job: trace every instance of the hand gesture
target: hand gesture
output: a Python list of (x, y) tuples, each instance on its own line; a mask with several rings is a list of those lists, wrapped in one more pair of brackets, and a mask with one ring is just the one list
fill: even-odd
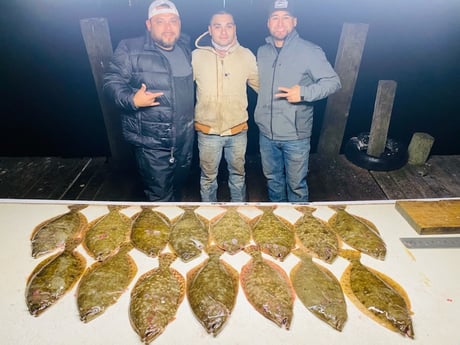
[(287, 87), (278, 87), (278, 90), (282, 92), (275, 94), (276, 97), (285, 98), (288, 102), (292, 103), (301, 102), (300, 87), (299, 85), (295, 85), (289, 88)]
[(134, 105), (139, 108), (140, 107), (146, 107), (159, 105), (160, 103), (156, 101), (156, 98), (161, 96), (165, 93), (161, 92), (153, 93), (149, 91), (146, 91), (147, 87), (144, 83), (142, 83), (141, 88), (134, 94), (133, 99)]

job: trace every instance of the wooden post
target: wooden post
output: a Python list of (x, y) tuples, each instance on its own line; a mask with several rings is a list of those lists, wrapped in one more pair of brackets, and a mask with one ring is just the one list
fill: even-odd
[(408, 153), (409, 157), (407, 162), (412, 165), (421, 165), (425, 163), (430, 153), (432, 146), (434, 142), (434, 137), (433, 137), (427, 133), (417, 132), (413, 134), (413, 135), (408, 148)]
[(113, 53), (108, 23), (106, 18), (88, 18), (80, 20), (80, 26), (90, 63), (104, 119), (112, 159), (116, 165), (122, 167), (133, 161), (133, 155), (128, 144), (124, 140), (122, 135), (120, 115), (114, 104), (106, 98), (102, 91), (104, 67), (108, 65)]
[(335, 62), (335, 70), (339, 76), (341, 81), (342, 87), (338, 92), (328, 97), (317, 151), (320, 154), (328, 156), (338, 155), (340, 151), (351, 104), (353, 94), (358, 74), (369, 25), (361, 23), (345, 23), (343, 26)]
[(386, 144), (389, 125), (393, 106), (397, 83), (391, 80), (379, 80), (374, 109), (374, 110), (369, 138), (369, 143), (367, 151), (367, 154), (371, 156), (378, 157), (384, 152)]

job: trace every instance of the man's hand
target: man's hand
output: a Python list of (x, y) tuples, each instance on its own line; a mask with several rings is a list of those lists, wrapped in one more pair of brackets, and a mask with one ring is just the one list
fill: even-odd
[(134, 94), (133, 99), (134, 105), (139, 108), (140, 107), (146, 107), (159, 105), (160, 103), (155, 101), (157, 97), (159, 97), (163, 95), (165, 93), (161, 92), (154, 93), (147, 91), (146, 90), (146, 85), (142, 82), (141, 88)]
[(278, 90), (282, 92), (275, 94), (276, 97), (285, 98), (288, 102), (292, 103), (301, 102), (300, 87), (299, 85), (295, 85), (290, 88), (284, 87), (278, 87)]

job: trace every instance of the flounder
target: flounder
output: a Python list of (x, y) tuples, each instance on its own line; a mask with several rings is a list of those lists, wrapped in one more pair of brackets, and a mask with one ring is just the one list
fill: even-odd
[(89, 255), (97, 261), (102, 261), (118, 252), (121, 247), (130, 241), (130, 234), (132, 222), (131, 218), (120, 212), (121, 209), (125, 207), (123, 206), (110, 205), (112, 206), (108, 206), (109, 212), (103, 216), (99, 217), (88, 224), (88, 229), (84, 238), (83, 245)]
[(151, 270), (143, 274), (138, 280), (132, 290), (129, 308), (129, 316), (132, 326), (143, 342), (148, 344), (157, 338), (174, 319), (177, 311), (185, 296), (185, 278), (174, 268), (170, 267), (177, 257), (174, 253), (164, 253), (159, 255), (159, 267)]
[(291, 252), (302, 260), (294, 266), (290, 272), (290, 278), (297, 296), (307, 309), (320, 319), (324, 321), (335, 329), (341, 331), (347, 319), (347, 312), (345, 298), (339, 282), (335, 276), (325, 267), (315, 263), (310, 255), (301, 249), (295, 249)]
[(363, 265), (360, 261), (360, 252), (352, 250), (341, 250), (339, 255), (349, 260), (350, 264), (343, 273), (340, 281), (343, 287), (345, 293), (356, 306), (365, 314), (383, 326), (393, 331), (398, 332), (403, 335), (414, 338), (414, 332), (411, 317), (410, 302), (406, 292), (400, 285), (382, 273)]
[(69, 244), (64, 251), (47, 258), (40, 262), (28, 278), (26, 289), (26, 301), (30, 314), (34, 316), (38, 316), (49, 307), (53, 305), (75, 285), (82, 275), (85, 269), (86, 263), (85, 257), (75, 250), (77, 243), (73, 244)]
[(59, 249), (63, 249), (70, 240), (73, 243), (80, 242), (83, 238), (83, 233), (87, 225), (87, 218), (79, 211), (87, 207), (87, 205), (70, 205), (67, 213), (54, 217), (43, 222), (36, 226), (31, 236), (32, 252), (32, 257), (37, 258), (43, 255)]
[(251, 238), (251, 229), (249, 225), (241, 216), (235, 207), (228, 207), (224, 215), (219, 218), (215, 221), (210, 221), (210, 238), (217, 246), (232, 255), (237, 253), (244, 249), (249, 243)]
[(134, 219), (131, 231), (131, 242), (135, 248), (151, 257), (157, 257), (160, 252), (166, 247), (168, 241), (170, 230), (170, 224), (160, 213), (148, 207), (142, 207), (143, 209), (132, 217)]
[(120, 297), (127, 289), (137, 272), (137, 267), (135, 262), (129, 254), (129, 251), (133, 248), (129, 245), (125, 245), (117, 254), (113, 255), (101, 262), (95, 261), (85, 272), (78, 286), (77, 293), (77, 303), (81, 321), (88, 322), (99, 316), (106, 311), (106, 309), (117, 302)]
[(343, 206), (338, 206), (336, 207), (332, 207), (336, 212), (329, 220), (328, 222), (332, 228), (346, 244), (359, 251), (380, 260), (384, 260), (386, 253), (386, 246), (375, 225), (371, 222), (363, 218), (348, 213)]
[(294, 227), (294, 231), (301, 245), (312, 255), (328, 263), (332, 263), (337, 256), (339, 245), (337, 234), (331, 229), (327, 223), (313, 216), (312, 212), (316, 209), (305, 206), (303, 207), (296, 207), (297, 210), (303, 213), (303, 216), (297, 220)]
[(251, 255), (251, 259), (242, 267), (240, 275), (240, 280), (242, 288), (248, 301), (257, 311), (280, 327), (284, 327), (289, 330), (293, 315), (293, 306), (295, 298), (295, 293), (287, 275), (283, 269), (275, 263), (263, 258), (261, 253), (256, 246), (247, 246), (244, 251)]
[(295, 236), (294, 231), (290, 228), (274, 214), (274, 208), (270, 206), (263, 209), (263, 214), (256, 219), (255, 224), (252, 229), (252, 237), (254, 241), (259, 247), (261, 251), (281, 261), (283, 261), (295, 245)]
[(235, 306), (239, 283), (238, 272), (227, 263), (219, 258), (224, 251), (216, 247), (211, 247), (209, 251), (209, 258), (205, 261), (187, 273), (187, 295), (192, 311), (208, 333), (215, 336), (220, 332), (230, 316)]
[(175, 252), (182, 261), (187, 262), (201, 255), (202, 251), (208, 244), (209, 238), (209, 234), (202, 222), (195, 213), (194, 211), (196, 207), (183, 207), (184, 212), (180, 218), (172, 227), (169, 238), (169, 245), (172, 251)]

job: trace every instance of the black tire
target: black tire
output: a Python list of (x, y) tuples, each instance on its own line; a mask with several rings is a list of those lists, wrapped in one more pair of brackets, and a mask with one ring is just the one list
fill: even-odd
[(408, 162), (408, 157), (407, 148), (398, 141), (391, 139), (387, 139), (385, 150), (378, 158), (367, 154), (367, 150), (369, 141), (369, 133), (361, 133), (356, 137), (352, 137), (345, 146), (345, 155), (348, 160), (359, 167), (369, 170), (378, 171), (389, 171), (402, 168)]

